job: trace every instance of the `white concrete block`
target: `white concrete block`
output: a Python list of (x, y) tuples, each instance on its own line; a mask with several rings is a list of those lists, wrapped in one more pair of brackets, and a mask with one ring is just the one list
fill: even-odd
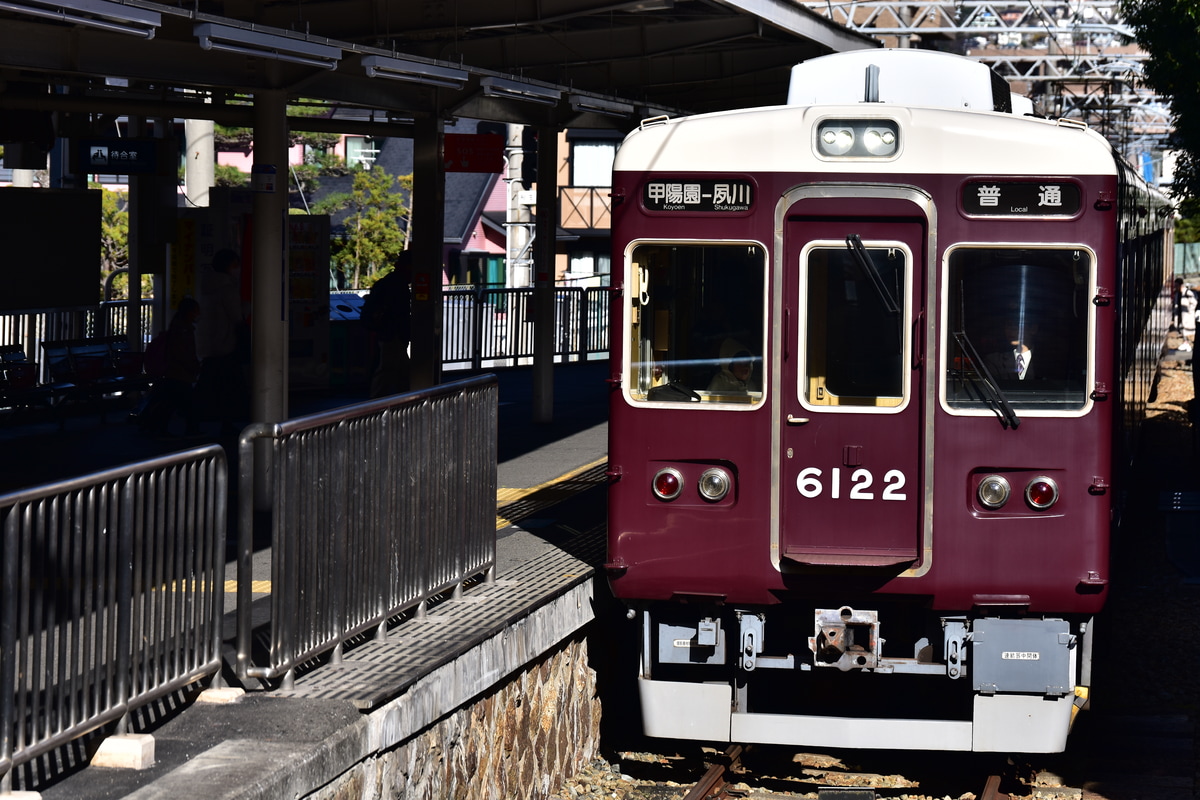
[(241, 688), (227, 687), (223, 688), (212, 688), (202, 691), (196, 701), (197, 703), (226, 704), (239, 701), (245, 694), (245, 690)]
[(148, 734), (125, 734), (111, 736), (105, 739), (91, 761), (91, 766), (141, 770), (153, 766), (155, 759), (155, 745), (153, 736)]

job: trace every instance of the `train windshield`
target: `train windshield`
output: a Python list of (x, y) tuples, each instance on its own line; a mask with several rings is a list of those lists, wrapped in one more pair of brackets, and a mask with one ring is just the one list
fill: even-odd
[(945, 397), (950, 409), (989, 409), (1000, 397), (1016, 411), (1079, 411), (1087, 406), (1088, 340), (1091, 318), (1091, 277), (1093, 260), (1089, 251), (1077, 248), (1003, 248), (961, 247), (950, 253), (947, 300), (947, 354)]
[(754, 243), (731, 244), (659, 243), (638, 245), (632, 252), (630, 281), (632, 305), (629, 315), (630, 398), (636, 401), (658, 402), (754, 404), (762, 401), (766, 256), (764, 248)]
[(897, 409), (903, 406), (907, 389), (906, 316), (909, 280), (909, 252), (902, 243), (864, 245), (856, 234), (834, 245), (816, 243), (807, 250), (804, 262), (805, 319), (804, 376), (801, 397), (806, 407), (831, 409)]

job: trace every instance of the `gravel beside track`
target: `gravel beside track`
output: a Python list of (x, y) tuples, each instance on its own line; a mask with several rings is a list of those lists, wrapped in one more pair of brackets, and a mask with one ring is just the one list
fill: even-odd
[[(1193, 397), (1192, 370), (1183, 353), (1174, 353), (1165, 364), (1155, 402), (1150, 404), (1140, 454), (1127, 489), (1129, 498), (1114, 545), (1110, 601), (1097, 626), (1097, 651), (1091, 708), (1079, 717), (1066, 754), (1006, 757), (981, 754), (926, 754), (855, 751), (804, 753), (782, 747), (754, 748), (745, 756), (740, 796), (764, 800), (781, 797), (816, 798), (819, 786), (873, 786), (879, 797), (901, 800), (976, 800), (989, 774), (1002, 774), (1001, 790), (1014, 798), (1041, 800), (1193, 800), (1200, 789), (1200, 754), (1195, 733), (1199, 699), (1194, 672), (1200, 660), (1200, 446), (1188, 411)], [(677, 800), (704, 773), (706, 756), (720, 752), (688, 743), (653, 741), (630, 732), (637, 718), (605, 695), (606, 734), (603, 754), (551, 796), (557, 800)]]

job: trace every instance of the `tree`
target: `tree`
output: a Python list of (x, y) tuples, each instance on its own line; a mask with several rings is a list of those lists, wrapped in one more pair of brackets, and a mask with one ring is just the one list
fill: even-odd
[[(342, 137), (338, 134), (303, 130), (302, 122), (289, 131), (289, 142), (292, 146), (301, 145), (306, 148), (305, 164), (288, 169), (290, 179), (299, 192), (310, 194), (318, 189), (317, 177), (327, 175), (345, 175), (347, 170), (344, 160), (332, 151)], [(214, 124), (214, 142), (217, 150), (250, 153), (253, 149), (254, 132), (252, 128), (227, 126)], [(289, 118), (321, 118), (329, 116), (330, 110), (326, 104), (301, 99), (297, 104), (289, 104), (286, 112)], [(216, 186), (243, 186), (250, 180), (247, 174), (234, 172), (234, 168), (217, 165)], [(252, 100), (242, 97), (234, 100), (231, 105), (252, 106)]]
[[(101, 267), (99, 295), (103, 298), (103, 287), (114, 273), (122, 273), (112, 279), (112, 299), (127, 299), (129, 295), (128, 288), (129, 246), (129, 199), (127, 193), (104, 189), (99, 184), (91, 183), (89, 188), (102, 190), (102, 204), (100, 254)], [(140, 297), (150, 297), (153, 293), (153, 278), (143, 274)]]
[(220, 187), (243, 187), (248, 186), (250, 179), (250, 174), (241, 171), (237, 166), (216, 164), (214, 168), (214, 185)]
[(377, 165), (369, 169), (355, 169), (351, 192), (329, 195), (313, 207), (313, 212), (321, 214), (349, 210), (344, 220), (346, 234), (344, 244), (331, 255), (337, 269), (350, 276), (351, 287), (355, 289), (369, 287), (384, 269), (390, 265), (405, 246), (406, 234), (400, 222), (410, 214), (402, 192), (412, 192), (412, 175), (396, 178)]
[(1178, 198), (1200, 197), (1200, 83), (1196, 77), (1200, 72), (1200, 49), (1196, 46), (1200, 37), (1200, 5), (1191, 0), (1130, 0), (1122, 6), (1123, 17), (1135, 30), (1137, 42), (1148, 53), (1145, 70), (1146, 80), (1159, 94), (1169, 97), (1174, 125), (1172, 144), (1179, 152), (1172, 192)]
[(1190, 198), (1183, 201), (1180, 205), (1179, 210), (1181, 217), (1176, 223), (1175, 232), (1175, 241), (1179, 243), (1191, 243), (1200, 242), (1200, 198)]
[(320, 176), (340, 176), (348, 174), (350, 170), (342, 157), (331, 151), (317, 149), (306, 152), (304, 163), (290, 168), (290, 177), (296, 190), (304, 197), (318, 191)]
[[(114, 271), (127, 267), (129, 260), (128, 238), (129, 232), (128, 195), (102, 188), (101, 246), (101, 267), (103, 280)], [(89, 188), (101, 188), (98, 184), (91, 184)]]

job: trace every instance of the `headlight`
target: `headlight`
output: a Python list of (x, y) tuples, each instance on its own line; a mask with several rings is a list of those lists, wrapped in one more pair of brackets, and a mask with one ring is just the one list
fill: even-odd
[(828, 155), (843, 155), (850, 151), (854, 144), (854, 134), (852, 130), (845, 128), (824, 128), (820, 134), (821, 152)]
[(862, 120), (840, 119), (827, 119), (818, 124), (815, 147), (819, 157), (826, 158), (846, 157), (851, 158), (888, 158), (897, 155), (900, 146), (899, 127), (895, 121), (883, 119)]
[(662, 500), (672, 500), (679, 496), (683, 487), (683, 478), (680, 472), (674, 468), (668, 467), (659, 471), (654, 477), (652, 483), (652, 488), (655, 495)]
[(1048, 476), (1038, 476), (1028, 483), (1025, 490), (1025, 498), (1030, 506), (1038, 510), (1046, 510), (1055, 504), (1059, 496), (1059, 492), (1056, 482)]
[(701, 495), (704, 499), (715, 502), (725, 498), (731, 486), (731, 480), (729, 474), (723, 469), (714, 467), (704, 471), (699, 480), (698, 488)]
[(872, 156), (885, 156), (895, 152), (896, 136), (893, 130), (877, 128), (868, 128), (863, 137), (863, 145)]
[(1009, 482), (1004, 477), (997, 475), (990, 475), (983, 479), (978, 488), (978, 497), (981, 504), (990, 509), (998, 509), (1006, 504), (1010, 496), (1011, 491)]

